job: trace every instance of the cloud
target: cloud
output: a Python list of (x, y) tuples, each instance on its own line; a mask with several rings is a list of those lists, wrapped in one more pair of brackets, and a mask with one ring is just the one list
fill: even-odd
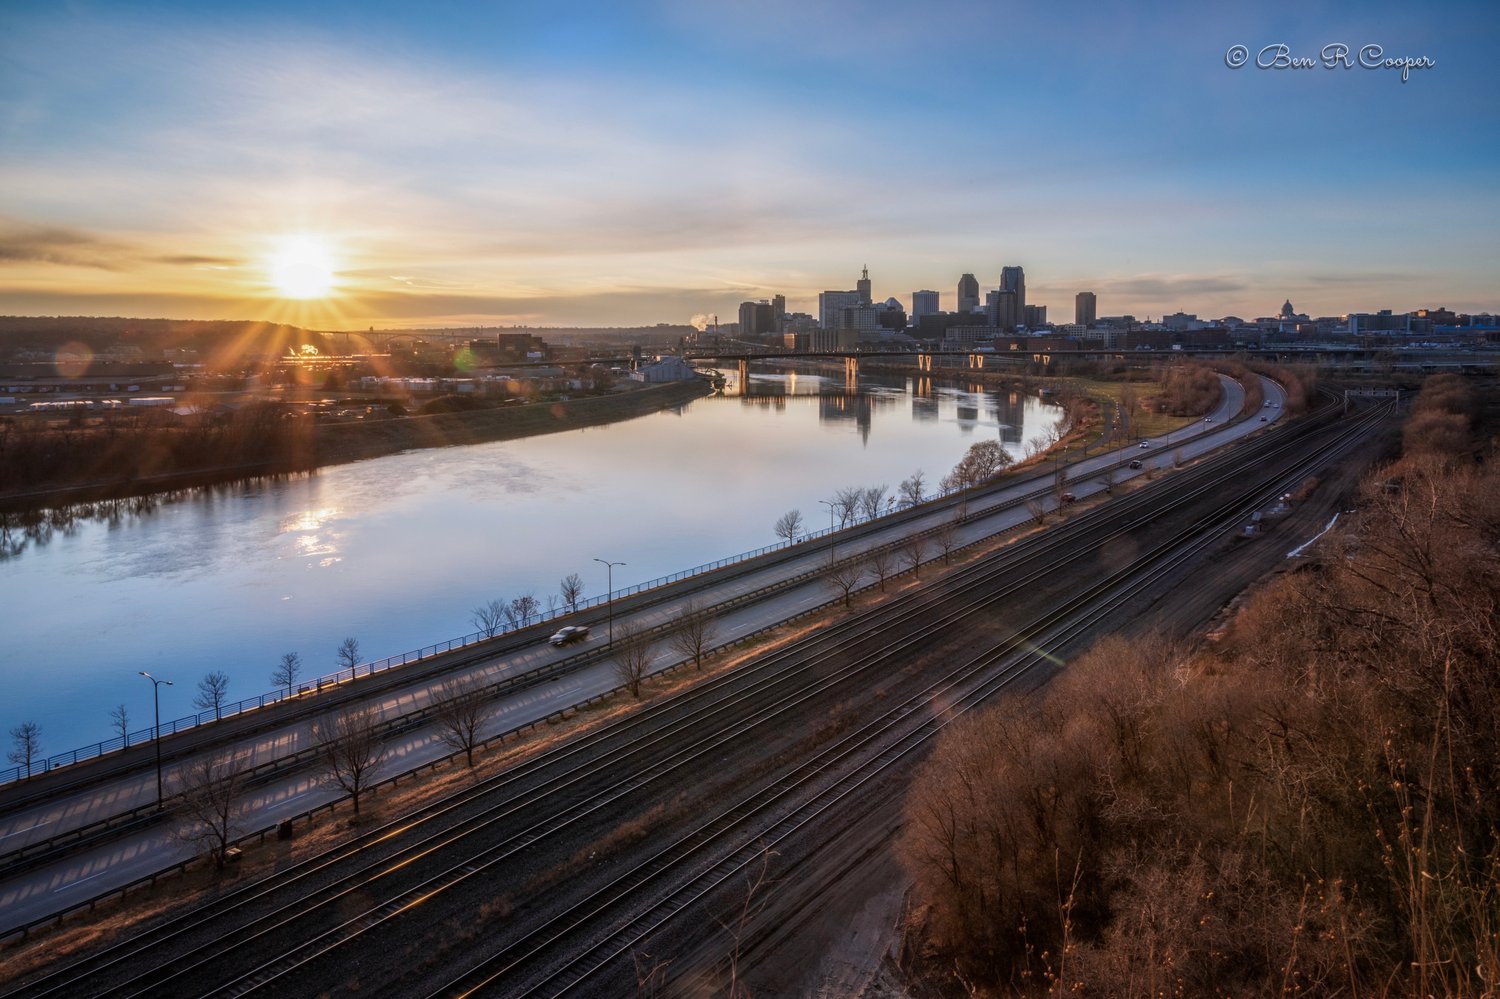
[(109, 270), (119, 269), (121, 257), (129, 252), (124, 246), (112, 241), (78, 229), (13, 222), (0, 222), (0, 262), (21, 263), (42, 263)]
[(1192, 299), (1196, 297), (1229, 294), (1247, 291), (1251, 286), (1239, 276), (1220, 274), (1181, 274), (1175, 275), (1141, 274), (1093, 281), (1090, 289), (1100, 294), (1127, 296), (1136, 299), (1152, 299), (1167, 303)]
[(244, 262), (235, 258), (205, 255), (183, 254), (170, 254), (151, 257), (151, 261), (177, 266), (217, 268), (225, 268), (242, 266)]

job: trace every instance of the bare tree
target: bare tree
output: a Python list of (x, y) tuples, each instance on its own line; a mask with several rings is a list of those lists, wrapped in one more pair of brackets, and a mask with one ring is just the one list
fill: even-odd
[(701, 670), (703, 657), (712, 649), (718, 637), (718, 622), (695, 600), (689, 600), (678, 614), (677, 623), (668, 640), (672, 649), (686, 658), (692, 659), (696, 668)]
[(1118, 466), (1114, 464), (1109, 464), (1102, 470), (1099, 481), (1103, 487), (1103, 491), (1108, 495), (1111, 495), (1118, 476)]
[(523, 628), (529, 625), (532, 617), (536, 615), (540, 606), (534, 594), (529, 591), (511, 600), (505, 609), (506, 620), (513, 629)]
[(904, 540), (898, 549), (902, 560), (913, 572), (915, 578), (920, 579), (920, 566), (927, 554), (927, 543), (925, 538), (919, 535), (913, 535)]
[(473, 609), (471, 620), (478, 631), (488, 638), (492, 638), (501, 631), (506, 618), (504, 601), (497, 599), (493, 599), (483, 604), (478, 606)]
[(774, 529), (777, 536), (786, 540), (789, 544), (795, 542), (797, 535), (802, 531), (802, 516), (799, 510), (791, 510), (784, 514), (775, 522)]
[(119, 734), (122, 744), (122, 748), (128, 745), (128, 738), (130, 733), (128, 708), (122, 702), (110, 711), (112, 729)]
[(1184, 453), (1181, 447), (1174, 449), (1173, 458), (1174, 468), (1181, 468), (1184, 463)]
[(863, 493), (862, 488), (851, 486), (838, 489), (833, 499), (833, 505), (838, 517), (840, 529), (846, 526), (849, 522), (857, 517)]
[(912, 508), (920, 504), (923, 500), (923, 493), (925, 486), (925, 480), (923, 471), (919, 469), (909, 477), (901, 482), (899, 487), (901, 504), (904, 508)]
[(338, 661), (341, 668), (351, 670), (360, 662), (360, 651), (358, 641), (352, 637), (346, 637), (339, 646), (337, 652)]
[(945, 522), (938, 527), (935, 537), (938, 546), (942, 553), (945, 565), (950, 564), (951, 554), (957, 544), (957, 534), (958, 518), (953, 519)]
[(1118, 410), (1123, 439), (1129, 440), (1134, 438), (1135, 413), (1138, 403), (1138, 395), (1134, 385), (1127, 383), (1121, 387)]
[(616, 628), (614, 659), (614, 672), (633, 697), (639, 698), (641, 686), (655, 655), (655, 648), (649, 633), (631, 622)]
[(375, 714), (370, 709), (353, 709), (315, 720), (312, 725), (312, 738), (317, 747), (325, 784), (342, 790), (351, 797), (354, 813), (358, 817), (361, 796), (369, 787), (385, 759), (386, 751)]
[(885, 483), (880, 485), (866, 488), (862, 491), (860, 502), (861, 513), (867, 519), (874, 519), (880, 515), (882, 504), (888, 491), (888, 487)]
[(300, 655), (295, 652), (289, 652), (282, 655), (278, 664), (273, 670), (270, 679), (274, 685), (286, 687), (288, 697), (292, 695), (294, 686), (301, 672), (301, 662)]
[(1026, 500), (1026, 508), (1037, 524), (1042, 525), (1046, 524), (1047, 508), (1045, 503), (1040, 497), (1033, 497)]
[(13, 748), (7, 753), (7, 759), (25, 769), (25, 776), (29, 778), (35, 758), (40, 755), (40, 738), (41, 730), (39, 725), (32, 721), (26, 721), (10, 730)]
[(571, 573), (560, 580), (560, 594), (563, 602), (570, 612), (576, 612), (578, 603), (583, 594), (585, 585), (580, 575), (576, 573)]
[(214, 753), (195, 758), (180, 769), (174, 779), (172, 793), (179, 796), (188, 821), (174, 832), (179, 840), (204, 846), (211, 853), (216, 866), (222, 868), (227, 862), (230, 846), (237, 832), (236, 821), (239, 811), (237, 801), (244, 786), (244, 778), (248, 767), (247, 756), (238, 754)]
[(868, 555), (866, 562), (871, 572), (878, 580), (881, 592), (885, 592), (885, 583), (894, 566), (895, 554), (891, 549), (883, 546), (871, 551)]
[(464, 751), (470, 769), (474, 764), (474, 751), (479, 741), (479, 730), (492, 712), (494, 706), (483, 679), (474, 673), (449, 680), (437, 694), (433, 703), (433, 717), (438, 727), (439, 738), (454, 751)]
[(222, 710), (227, 701), (227, 695), (230, 679), (227, 673), (220, 671), (210, 671), (198, 682), (196, 694), (193, 701), (194, 706), (201, 710), (214, 710), (216, 720), (222, 719)]
[(747, 876), (744, 899), (732, 923), (719, 920), (721, 926), (730, 936), (733, 942), (729, 958), (729, 982), (725, 996), (729, 999), (750, 999), (751, 994), (741, 980), (740, 963), (745, 940), (754, 921), (758, 919), (774, 896), (772, 890), (777, 882), (768, 877), (770, 860), (777, 854), (761, 843), (759, 870), (750, 872)]
[(828, 570), (826, 577), (829, 584), (842, 595), (844, 605), (847, 609), (850, 605), (852, 591), (857, 588), (864, 575), (864, 566), (854, 561), (847, 561)]
[(1063, 495), (1066, 491), (1070, 478), (1070, 470), (1065, 463), (1059, 462), (1054, 472), (1052, 491), (1054, 495), (1060, 502)]

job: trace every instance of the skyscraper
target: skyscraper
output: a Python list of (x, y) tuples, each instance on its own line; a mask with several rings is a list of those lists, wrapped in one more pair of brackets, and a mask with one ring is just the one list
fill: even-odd
[(860, 305), (860, 293), (856, 291), (824, 291), (819, 294), (819, 325), (825, 329), (839, 329), (843, 319), (842, 311), (846, 308)]
[(1024, 322), (1026, 301), (1024, 275), (1023, 268), (1019, 266), (1007, 266), (1002, 268), (1000, 287), (1001, 292), (1014, 292), (1014, 317), (1008, 325), (997, 320), (997, 325), (1007, 329)]
[(742, 337), (753, 337), (776, 333), (773, 308), (770, 302), (763, 301), (757, 303), (748, 301), (741, 304), (739, 310), (739, 332)]
[(932, 315), (939, 312), (939, 293), (930, 289), (912, 292), (912, 304), (911, 319), (914, 324), (925, 315)]
[(1003, 331), (1010, 331), (1023, 322), (1024, 314), (1020, 308), (1018, 296), (1016, 291), (1002, 287), (988, 294), (988, 308), (990, 324)]
[(774, 332), (779, 333), (784, 332), (786, 323), (786, 300), (784, 295), (779, 294), (772, 297), (773, 323)]
[(860, 297), (859, 304), (867, 306), (872, 304), (871, 293), (871, 283), (868, 273), (868, 268), (866, 265), (862, 271), (862, 277), (857, 283), (857, 291)]
[(979, 285), (973, 273), (964, 273), (959, 280), (957, 288), (957, 311), (961, 313), (970, 313), (979, 308), (980, 301), (979, 294)]
[(1094, 325), (1097, 315), (1097, 305), (1095, 293), (1086, 291), (1077, 294), (1075, 300), (1075, 323), (1086, 327)]

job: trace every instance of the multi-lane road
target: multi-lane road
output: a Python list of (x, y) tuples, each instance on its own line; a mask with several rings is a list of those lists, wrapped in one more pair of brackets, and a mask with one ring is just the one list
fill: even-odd
[[(157, 781), (149, 752), (139, 747), (120, 773), (108, 774), (110, 760), (77, 770), (91, 780), (67, 790), (68, 772), (54, 773), (30, 786), (0, 791), (0, 872), (12, 861), (11, 875), (0, 881), (0, 933), (23, 926), (181, 861), (194, 850), (173, 834), (173, 820), (152, 820)], [(752, 561), (617, 602), (614, 624), (668, 629), (689, 601), (716, 608), (718, 640), (726, 645), (826, 604), (835, 597), (821, 574), (831, 560), (859, 559), (874, 548), (894, 546), (909, 535), (951, 530), (957, 547), (1006, 531), (1032, 518), (1023, 501), (1030, 496), (1050, 505), (1057, 503), (1049, 469), (1037, 477), (987, 490), (965, 501), (962, 522), (954, 524), (955, 502), (941, 502), (851, 528), (831, 538), (795, 545)], [(604, 646), (605, 620), (595, 612), (591, 640), (584, 648), (553, 649), (545, 643), (545, 632), (497, 640), (494, 647), (463, 650), (386, 677), (323, 695), (325, 702), (359, 696), (392, 722), (427, 708), (452, 676), (474, 673), (492, 684), (511, 682), (515, 688), (498, 696), (483, 733), (489, 735), (522, 727), (617, 688), (619, 681)], [(280, 765), (311, 750), (310, 721), (319, 706), (302, 702), (222, 726), (226, 738), (238, 727), (256, 729), (230, 741), (265, 773), (245, 795), (242, 829), (260, 829), (309, 811), (336, 796), (307, 765)], [(1275, 405), (1234, 423), (1244, 397), (1239, 385), (1226, 380), (1224, 399), (1210, 418), (1140, 447), (1101, 453), (1069, 465), (1069, 491), (1082, 501), (1114, 484), (1195, 458), (1274, 425), (1283, 412), (1281, 389), (1266, 381), (1265, 398)], [(430, 724), (418, 724), (390, 736), (388, 772), (414, 768), (452, 752)], [(125, 813), (143, 813), (135, 823), (63, 856), (20, 864), (22, 850), (41, 851), (70, 830), (85, 830)], [(166, 742), (168, 786), (213, 730)], [(667, 668), (680, 658), (659, 641), (653, 669)], [(941, 558), (937, 545), (928, 544), (928, 559)], [(1127, 467), (1133, 459), (1143, 462), (1140, 471)]]

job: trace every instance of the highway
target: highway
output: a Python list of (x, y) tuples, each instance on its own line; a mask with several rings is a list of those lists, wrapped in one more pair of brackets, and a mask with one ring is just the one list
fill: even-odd
[[(402, 841), (374, 829), (360, 852), (336, 850), (325, 871), (306, 863), (142, 935), (70, 974), (20, 994), (183, 995), (283, 994), (290, 979), (311, 993), (358, 981), (362, 990), (392, 995), (559, 994), (572, 986), (618, 991), (620, 957), (679, 917), (772, 848), (814, 831), (848, 827), (834, 815), (857, 804), (955, 716), (1053, 657), (1051, 653), (1122, 610), (1131, 596), (1216, 546), (1239, 519), (1358, 441), (1369, 420), (1328, 428), (1308, 423), (1206, 462), (965, 565), (938, 584), (849, 616), (800, 642), (685, 692), (459, 795)], [(1141, 521), (1179, 517), (1126, 561), (1081, 587), (1061, 576), (1085, 554), (1105, 552)], [(640, 843), (640, 863), (613, 860), (595, 876), (564, 861), (602, 847), (623, 816), (645, 813), (659, 829)], [(815, 719), (837, 719), (856, 695), (873, 705), (855, 721), (818, 728)], [(685, 786), (693, 791), (678, 815), (652, 807), (652, 800), (678, 801)], [(924, 658), (937, 669), (895, 668)], [(490, 923), (480, 945), (467, 929)], [(511, 896), (527, 915), (508, 918)]]
[[(600, 653), (605, 629), (601, 614), (592, 615), (594, 634), (585, 650), (555, 650), (545, 644), (543, 631), (498, 654), (466, 650), (418, 669), (375, 697), (381, 717), (395, 721), (427, 707), (455, 668), (482, 676), (489, 682), (515, 681), (518, 687), (499, 698), (484, 731), (488, 735), (520, 728), (614, 689), (619, 683), (609, 659)], [(617, 626), (628, 621), (655, 628), (669, 627), (689, 599), (723, 608), (716, 613), (720, 642), (727, 644), (829, 603), (835, 596), (821, 576), (829, 557), (829, 544), (824, 538), (617, 603)], [(27, 924), (190, 858), (193, 849), (174, 836), (171, 821), (155, 822), (148, 813), (141, 824), (75, 853), (19, 870), (0, 882), (0, 933)], [(56, 835), (154, 805), (156, 785), (148, 754), (139, 754), (147, 765), (55, 798), (8, 809), (0, 823), (0, 871), (20, 848), (37, 847)], [(1280, 389), (1266, 382), (1266, 398), (1277, 402), (1263, 425), (1255, 414), (1242, 423), (1226, 423), (1243, 402), (1240, 387), (1228, 381), (1223, 401), (1208, 424), (1195, 424), (1145, 448), (1099, 454), (1070, 466), (1068, 489), (1081, 500), (1106, 489), (1103, 472), (1114, 467), (1116, 483), (1173, 465), (1178, 454), (1187, 461), (1268, 426), (1282, 414)], [(267, 771), (246, 796), (243, 830), (259, 829), (304, 813), (337, 797), (306, 766), (275, 769), (278, 762), (310, 749), (311, 708), (303, 705), (301, 716), (252, 735), (239, 748)], [(1050, 474), (1036, 479), (1009, 484), (966, 500), (966, 519), (953, 529), (958, 547), (1007, 530), (1032, 517), (1020, 500), (1034, 494), (1050, 505)], [(830, 546), (839, 561), (861, 557), (874, 547), (894, 545), (913, 532), (934, 533), (953, 520), (955, 501), (940, 501), (915, 512), (888, 517), (839, 533)], [(387, 773), (410, 769), (452, 753), (429, 725), (420, 724), (392, 735)], [(678, 659), (659, 642), (653, 669), (674, 666)], [(167, 778), (190, 757), (173, 750)], [(521, 686), (518, 678), (546, 670), (542, 682)], [(1123, 466), (1136, 457), (1146, 466), (1138, 473)], [(935, 545), (929, 543), (928, 560), (942, 557)], [(357, 684), (344, 697), (366, 692)]]

